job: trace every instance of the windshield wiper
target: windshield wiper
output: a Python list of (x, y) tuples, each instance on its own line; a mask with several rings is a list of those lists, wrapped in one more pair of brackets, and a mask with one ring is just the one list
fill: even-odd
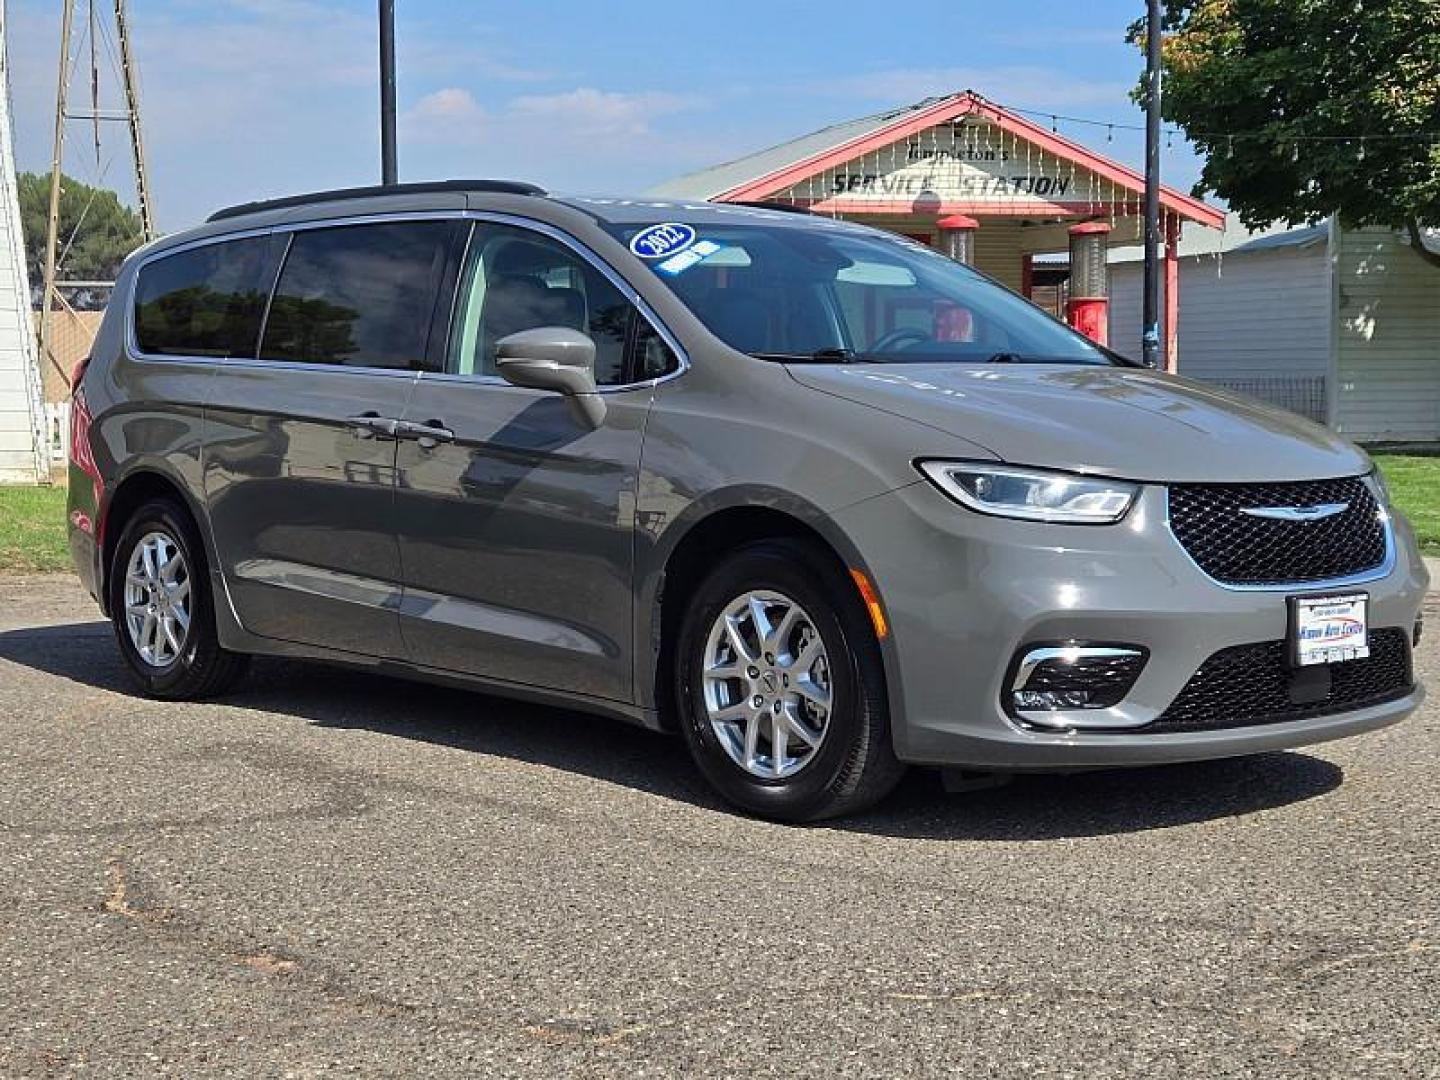
[(768, 361), (787, 363), (853, 363), (858, 361), (858, 354), (852, 349), (840, 347), (828, 347), (806, 354), (800, 354), (763, 352), (749, 354), (757, 358)]
[(1017, 353), (1001, 351), (993, 354), (987, 358), (987, 363), (1021, 363), (1025, 362), (1024, 358)]

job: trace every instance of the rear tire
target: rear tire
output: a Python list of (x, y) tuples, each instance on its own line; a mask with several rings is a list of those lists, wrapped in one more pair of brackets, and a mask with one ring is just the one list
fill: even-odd
[(219, 643), (204, 549), (191, 518), (176, 502), (163, 498), (145, 502), (130, 516), (119, 538), (109, 576), (109, 608), (117, 642), (129, 672), (146, 695), (165, 700), (195, 700), (217, 696), (234, 685), (248, 667), (248, 657), (223, 649)]
[(873, 629), (852, 583), (829, 552), (813, 543), (777, 538), (747, 545), (720, 562), (689, 598), (675, 654), (679, 725), (695, 763), (707, 780), (731, 803), (756, 815), (787, 822), (812, 821), (860, 811), (889, 794), (906, 770), (893, 753), (882, 662)]

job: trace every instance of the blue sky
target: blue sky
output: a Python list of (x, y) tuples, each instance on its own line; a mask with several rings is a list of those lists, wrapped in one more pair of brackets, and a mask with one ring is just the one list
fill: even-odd
[[(401, 179), (495, 176), (531, 179), (553, 189), (587, 193), (632, 193), (669, 178), (832, 123), (935, 94), (971, 88), (1002, 104), (1129, 125), (1143, 119), (1126, 97), (1142, 62), (1123, 34), (1143, 4), (1033, 0), (1025, 5), (917, 0), (901, 5), (728, 1), (722, 5), (642, 0), (499, 4), (456, 0), (397, 0)], [(160, 225), (166, 232), (189, 226), (219, 205), (309, 189), (375, 182), (379, 173), (374, 0), (131, 0), (152, 182)], [(54, 0), (10, 0), (10, 60), (19, 168), (49, 169), (60, 5)], [(70, 124), (67, 172), (129, 191), (124, 128), (109, 124), (98, 167), (89, 129)], [(1137, 167), (1144, 157), (1141, 133), (1061, 123), (1060, 131)], [(1189, 190), (1199, 164), (1177, 137), (1163, 160), (1166, 182)], [(101, 105), (119, 102), (118, 92), (105, 87)], [(83, 72), (73, 92), (87, 94)]]

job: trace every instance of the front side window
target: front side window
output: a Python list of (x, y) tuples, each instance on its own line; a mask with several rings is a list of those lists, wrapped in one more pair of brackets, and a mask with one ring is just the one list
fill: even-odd
[[(595, 344), (595, 377), (598, 385), (619, 385), (654, 377), (674, 369), (675, 356), (622, 292), (607, 277), (569, 247), (544, 234), (510, 225), (479, 223), (475, 229), (461, 276), (447, 364), (450, 373), (496, 376), (495, 351), (497, 341), (516, 332), (544, 327), (566, 327), (587, 334)], [(633, 352), (638, 357), (632, 373), (629, 358)]]
[(696, 224), (681, 232), (685, 246), (653, 257), (641, 241), (656, 227), (642, 223), (611, 223), (608, 230), (636, 252), (717, 337), (737, 350), (766, 359), (831, 362), (860, 361), (881, 363), (1014, 362), (1108, 365), (1113, 362), (1105, 352), (1010, 291), (938, 253), (888, 235), (817, 222)]
[(317, 228), (294, 233), (270, 307), (261, 348), (260, 359), (351, 366), (406, 369), (423, 367), (452, 234), (449, 221), (424, 221)]
[(254, 358), (260, 325), (274, 270), (270, 238), (262, 236), (208, 244), (155, 259), (139, 269), (134, 298), (134, 326), (137, 346), (145, 354), (227, 358)]

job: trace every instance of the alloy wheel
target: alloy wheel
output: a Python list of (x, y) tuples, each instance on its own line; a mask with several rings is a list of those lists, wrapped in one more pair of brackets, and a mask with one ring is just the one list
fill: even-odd
[(731, 759), (749, 774), (764, 779), (780, 779), (795, 775), (814, 759), (828, 730), (833, 698), (829, 660), (819, 632), (810, 615), (793, 599), (772, 590), (752, 590), (734, 599), (717, 615), (706, 641), (701, 675), (704, 704), (714, 735)]
[(124, 619), (131, 643), (142, 660), (153, 668), (165, 668), (174, 662), (184, 649), (191, 623), (191, 582), (185, 557), (175, 539), (163, 532), (153, 530), (141, 537), (132, 550), (126, 566), (124, 586)]

